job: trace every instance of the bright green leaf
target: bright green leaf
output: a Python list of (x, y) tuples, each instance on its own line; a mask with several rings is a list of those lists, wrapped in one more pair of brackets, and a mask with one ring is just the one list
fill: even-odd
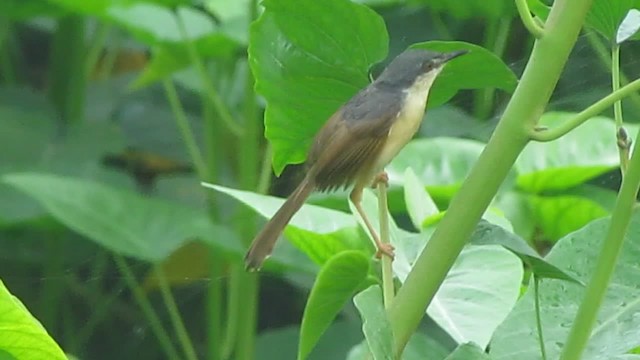
[[(520, 188), (527, 191), (536, 193), (547, 190), (564, 190), (583, 183), (616, 167), (619, 163), (619, 157), (616, 142), (616, 131), (614, 122), (608, 118), (600, 117), (594, 117), (581, 126), (555, 141), (542, 143), (536, 142), (529, 143), (516, 161), (517, 183)], [(540, 121), (540, 125), (552, 127), (567, 120), (576, 114), (553, 112), (544, 114)], [(636, 125), (624, 125), (630, 133), (635, 133)]]
[(317, 277), (308, 299), (304, 312), (302, 321), (298, 354), (298, 359), (305, 359), (315, 346), (322, 335), (330, 325), (349, 298), (362, 286), (366, 279), (369, 271), (369, 259), (359, 251), (345, 251), (335, 256), (325, 263)]
[(538, 227), (546, 238), (553, 241), (557, 240), (571, 232), (581, 228), (593, 220), (607, 216), (609, 212), (598, 204), (586, 198), (581, 197), (558, 195), (560, 196), (531, 196), (530, 199), (532, 205), (533, 217)]
[(599, 32), (608, 40), (612, 42), (615, 41), (618, 29), (622, 21), (627, 14), (636, 4), (636, 0), (594, 0), (586, 19), (586, 26), (587, 26)]
[[(640, 303), (640, 278), (638, 274), (638, 258), (640, 258), (640, 212), (635, 211), (624, 240), (624, 244), (603, 303), (598, 313), (598, 318), (582, 360), (605, 360), (612, 359), (627, 352), (640, 344)], [(553, 280), (542, 280), (539, 288), (542, 324), (547, 354), (549, 359), (556, 359), (563, 347), (579, 305), (583, 301), (585, 288), (572, 283)], [(529, 287), (526, 293), (494, 335), (490, 352), (493, 359), (500, 360), (505, 359), (538, 360), (541, 356), (535, 325), (534, 300), (533, 287)], [(601, 253), (602, 243), (608, 230), (610, 219), (601, 219), (592, 222), (585, 227), (564, 237), (552, 249), (545, 259), (550, 263), (571, 274), (581, 281), (586, 282), (591, 279), (595, 264)], [(525, 329), (522, 324), (529, 324)]]
[(405, 201), (409, 215), (416, 229), (420, 230), (424, 221), (428, 218), (439, 213), (439, 210), (425, 189), (424, 186), (415, 174), (411, 168), (407, 168), (404, 174), (404, 195)]
[(205, 211), (198, 211), (171, 203), (155, 199), (145, 198), (137, 194), (109, 187), (93, 182), (47, 174), (26, 173), (4, 175), (2, 181), (32, 196), (58, 220), (70, 228), (112, 251), (140, 259), (155, 262), (163, 260), (187, 241), (196, 238), (204, 240), (214, 238), (218, 241), (227, 243), (231, 240), (229, 234), (221, 228), (211, 224)]
[(477, 245), (487, 245), (491, 244), (500, 245), (511, 251), (520, 258), (524, 262), (530, 265), (534, 274), (541, 278), (552, 278), (570, 281), (580, 283), (579, 281), (568, 273), (549, 263), (543, 258), (520, 237), (510, 232), (499, 226), (495, 225), (481, 219), (475, 230), (471, 237), (470, 243)]
[(450, 199), (457, 190), (472, 168), (484, 147), (483, 143), (471, 140), (448, 138), (431, 138), (427, 139), (417, 139), (412, 141), (404, 147), (392, 162), (386, 168), (391, 186), (404, 186), (404, 174), (407, 168), (412, 168), (420, 181), (425, 184), (430, 195), (434, 198), (443, 198)]
[(381, 17), (365, 6), (345, 0), (329, 0), (321, 2), (310, 0), (270, 0), (263, 3), (265, 11), (252, 26), (250, 32), (249, 57), (251, 67), (256, 80), (256, 90), (268, 101), (265, 116), (266, 136), (274, 148), (273, 167), (278, 175), (286, 164), (303, 162), (314, 135), (335, 110), (369, 82), (368, 71), (370, 66), (382, 60), (387, 52), (388, 40), (385, 26)]
[(64, 353), (47, 332), (40, 322), (32, 316), (22, 302), (10, 293), (1, 280), (0, 283), (0, 334), (0, 357), (3, 351), (17, 359), (42, 360), (46, 360), (67, 359)]
[(386, 315), (386, 311), (383, 302), (383, 295), (379, 285), (374, 285), (361, 292), (354, 297), (354, 303), (362, 318), (363, 323), (362, 327), (368, 347), (374, 359), (379, 360), (393, 359), (393, 336), (390, 323)]
[(491, 360), (491, 357), (483, 351), (484, 350), (475, 344), (471, 343), (465, 343), (458, 346), (454, 351), (454, 352), (447, 356), (445, 360)]
[(458, 50), (468, 50), (469, 53), (454, 60), (447, 64), (436, 80), (429, 94), (428, 106), (433, 107), (443, 104), (453, 97), (459, 90), (468, 89), (497, 88), (510, 92), (514, 91), (518, 81), (515, 75), (500, 58), (488, 50), (474, 44), (456, 41), (431, 41), (412, 45), (411, 47), (441, 52), (448, 52)]

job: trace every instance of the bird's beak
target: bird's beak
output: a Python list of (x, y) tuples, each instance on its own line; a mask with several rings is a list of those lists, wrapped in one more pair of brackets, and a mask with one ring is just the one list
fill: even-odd
[(466, 50), (458, 50), (460, 51), (456, 51), (444, 54), (441, 61), (443, 62), (441, 63), (445, 63), (453, 59), (466, 54), (470, 51)]

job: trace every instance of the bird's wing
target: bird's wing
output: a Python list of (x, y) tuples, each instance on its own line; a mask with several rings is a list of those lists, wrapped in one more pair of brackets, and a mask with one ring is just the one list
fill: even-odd
[(375, 160), (382, 149), (392, 124), (396, 118), (401, 106), (402, 100), (380, 91), (367, 88), (357, 95), (331, 117), (317, 135), (309, 155), (308, 161), (311, 166), (310, 171), (314, 171), (316, 187), (320, 190), (331, 190), (352, 184), (359, 175), (370, 172)]

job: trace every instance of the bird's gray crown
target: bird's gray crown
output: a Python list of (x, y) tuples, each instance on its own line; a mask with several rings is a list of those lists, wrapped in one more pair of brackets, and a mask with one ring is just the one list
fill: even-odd
[(404, 88), (410, 87), (419, 76), (443, 65), (449, 57), (445, 54), (441, 53), (418, 49), (408, 49), (392, 60), (375, 82), (377, 85)]

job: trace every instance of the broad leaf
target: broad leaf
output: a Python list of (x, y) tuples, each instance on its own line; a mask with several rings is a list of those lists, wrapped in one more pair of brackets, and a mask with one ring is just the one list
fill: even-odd
[(447, 356), (445, 360), (491, 360), (490, 356), (486, 354), (483, 350), (475, 344), (471, 343), (465, 343), (457, 347), (454, 352)]
[(506, 17), (512, 17), (516, 15), (514, 2), (509, 0), (471, 0), (459, 1), (437, 0), (410, 0), (411, 3), (423, 4), (427, 6), (433, 11), (442, 12), (448, 16), (451, 15), (457, 18), (464, 19), (477, 18), (500, 19)]
[(143, 260), (155, 262), (163, 260), (190, 239), (211, 240), (232, 248), (239, 246), (224, 229), (211, 224), (205, 211), (199, 211), (156, 199), (145, 198), (137, 194), (109, 187), (93, 182), (47, 174), (24, 173), (6, 175), (1, 178), (4, 182), (24, 192), (39, 201), (50, 214), (65, 225), (112, 251)]
[(298, 359), (305, 359), (347, 301), (358, 289), (364, 285), (369, 269), (369, 259), (358, 251), (344, 251), (328, 260), (319, 273), (309, 296), (304, 312), (301, 327), (298, 355)]
[(407, 168), (404, 175), (404, 196), (407, 209), (409, 215), (415, 228), (418, 230), (422, 229), (423, 224), (426, 219), (439, 213), (439, 210), (425, 189), (424, 186), (411, 168)]
[(555, 241), (571, 232), (579, 229), (591, 222), (593, 220), (607, 216), (609, 212), (598, 204), (586, 198), (573, 196), (530, 196), (533, 212), (533, 216), (539, 229), (547, 240)]
[[(555, 141), (546, 143), (530, 142), (516, 161), (516, 169), (518, 174), (517, 183), (520, 188), (535, 193), (547, 190), (564, 190), (583, 183), (616, 167), (619, 163), (619, 157), (616, 145), (616, 131), (614, 122), (608, 118), (600, 117), (594, 117), (582, 125)], [(554, 127), (575, 115), (571, 113), (553, 112), (544, 114), (540, 121), (540, 125)], [(624, 125), (630, 133), (635, 133), (636, 126), (630, 125)]]
[(363, 323), (362, 327), (369, 350), (375, 360), (389, 359), (393, 359), (393, 335), (391, 331), (391, 325), (386, 315), (386, 311), (383, 302), (383, 295), (379, 285), (374, 285), (361, 292), (354, 297), (354, 303), (358, 310), (362, 319)]
[(443, 199), (450, 199), (466, 177), (484, 148), (484, 144), (476, 141), (462, 139), (444, 138), (432, 138), (428, 139), (417, 139), (412, 141), (403, 148), (395, 159), (386, 168), (391, 186), (401, 186), (405, 183), (404, 174), (407, 168), (412, 168), (420, 181), (427, 186), (429, 194), (434, 198)]
[(577, 279), (568, 273), (549, 263), (527, 244), (525, 240), (518, 236), (512, 233), (507, 231), (501, 227), (490, 223), (484, 220), (481, 220), (472, 235), (470, 242), (476, 245), (487, 245), (491, 244), (500, 245), (511, 251), (516, 255), (524, 262), (531, 266), (531, 270), (540, 278), (552, 278), (570, 281), (580, 283)]
[(498, 88), (512, 93), (517, 85), (517, 77), (500, 58), (488, 50), (474, 44), (456, 41), (431, 41), (412, 45), (411, 47), (441, 52), (448, 52), (458, 50), (468, 50), (469, 53), (452, 61), (445, 66), (441, 74), (437, 78), (429, 95), (428, 103), (429, 107), (434, 107), (442, 104), (449, 100), (460, 90), (467, 89)]
[(586, 19), (586, 25), (591, 28), (599, 32), (608, 40), (612, 42), (615, 41), (618, 29), (623, 19), (631, 9), (638, 6), (639, 4), (637, 0), (594, 0)]
[(618, 29), (616, 36), (616, 42), (619, 44), (630, 39), (637, 40), (638, 32), (640, 29), (640, 11), (636, 9), (631, 9), (627, 14), (621, 23)]
[(328, 0), (320, 3), (312, 0), (270, 0), (264, 2), (265, 11), (252, 26), (250, 32), (249, 59), (256, 82), (256, 90), (265, 97), (267, 104), (265, 116), (266, 136), (274, 148), (273, 167), (278, 175), (287, 163), (302, 163), (311, 144), (313, 135), (337, 108), (369, 82), (368, 71), (370, 66), (382, 60), (386, 56), (388, 39), (385, 26), (381, 17), (365, 6), (345, 0)]
[(46, 330), (38, 320), (33, 317), (19, 299), (12, 295), (0, 280), (0, 334), (0, 358), (3, 356), (2, 351), (17, 359), (46, 359), (48, 360), (67, 359), (64, 353), (56, 343), (49, 335)]
[[(637, 264), (640, 256), (640, 212), (635, 211), (633, 215), (617, 265), (589, 341), (582, 359), (587, 360), (602, 360), (615, 358), (640, 345), (640, 319), (637, 315), (640, 311), (640, 283)], [(580, 303), (584, 297), (584, 287), (575, 284), (553, 280), (543, 280), (540, 284), (540, 304), (546, 351), (549, 359), (556, 359), (563, 346)], [(492, 340), (491, 353), (493, 359), (511, 359), (536, 360), (541, 357), (535, 323), (533, 288), (530, 287), (503, 324), (497, 330)], [(569, 234), (558, 242), (545, 259), (584, 283), (590, 280), (610, 223), (610, 219), (599, 219), (576, 232)]]
[[(402, 357), (403, 360), (443, 360), (450, 351), (445, 346), (434, 339), (424, 334), (424, 333), (417, 332), (412, 335), (403, 352)], [(364, 360), (371, 359), (369, 356), (369, 350), (365, 340), (359, 344), (353, 347), (347, 356), (347, 360)]]

